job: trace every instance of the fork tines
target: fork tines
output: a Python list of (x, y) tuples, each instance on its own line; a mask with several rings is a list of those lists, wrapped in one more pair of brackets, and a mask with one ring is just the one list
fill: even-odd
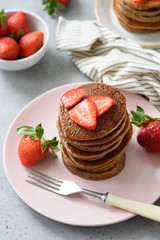
[(60, 189), (61, 185), (63, 182), (62, 180), (55, 178), (53, 178), (45, 174), (33, 169), (34, 170), (31, 170), (30, 174), (34, 175), (32, 176), (27, 176), (31, 179), (35, 181), (32, 181), (27, 179), (26, 181), (34, 185), (49, 191), (56, 193), (58, 193), (59, 189)]

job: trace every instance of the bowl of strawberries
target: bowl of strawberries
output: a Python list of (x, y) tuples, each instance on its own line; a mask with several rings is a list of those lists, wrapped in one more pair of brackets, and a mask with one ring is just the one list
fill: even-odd
[(48, 27), (42, 18), (36, 14), (29, 11), (23, 10), (5, 10), (7, 11), (2, 10), (0, 13), (0, 69), (11, 71), (17, 71), (26, 69), (32, 66), (38, 62), (44, 55), (46, 51), (49, 38), (49, 32)]

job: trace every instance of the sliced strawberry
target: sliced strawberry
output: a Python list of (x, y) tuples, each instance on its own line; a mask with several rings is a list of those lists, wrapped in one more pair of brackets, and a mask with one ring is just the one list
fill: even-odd
[(98, 96), (94, 95), (87, 98), (91, 100), (96, 104), (97, 110), (97, 116), (100, 116), (101, 115), (106, 111), (113, 105), (114, 101), (114, 99), (110, 97), (106, 96)]
[(64, 105), (67, 108), (71, 107), (75, 105), (77, 103), (84, 97), (86, 93), (86, 89), (78, 88), (74, 89), (72, 89), (68, 91), (61, 97), (61, 101)]
[(68, 112), (71, 119), (76, 123), (85, 128), (90, 130), (94, 130), (96, 128), (97, 120), (97, 110), (96, 106), (94, 102), (87, 98), (85, 99), (79, 103), (75, 106), (69, 111)]
[(134, 3), (138, 3), (144, 1), (142, 0), (133, 0)]

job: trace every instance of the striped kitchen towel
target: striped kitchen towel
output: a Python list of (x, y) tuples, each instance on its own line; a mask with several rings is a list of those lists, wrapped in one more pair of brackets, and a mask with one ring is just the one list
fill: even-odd
[(95, 21), (85, 21), (67, 20), (62, 17), (59, 17), (56, 32), (56, 46), (58, 51), (67, 51), (71, 52), (71, 58), (74, 63), (80, 70), (84, 74), (88, 76), (91, 80), (96, 81), (103, 82), (120, 89), (144, 95), (148, 98), (150, 102), (160, 110), (160, 49), (145, 49), (136, 43), (130, 42), (113, 33), (105, 27), (99, 24)]

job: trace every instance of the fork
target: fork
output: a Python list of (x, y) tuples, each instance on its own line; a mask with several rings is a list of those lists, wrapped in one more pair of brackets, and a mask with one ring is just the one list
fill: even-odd
[(108, 204), (128, 211), (139, 215), (156, 221), (160, 222), (160, 207), (155, 205), (145, 203), (137, 201), (131, 200), (114, 195), (108, 192), (106, 193), (101, 193), (82, 188), (72, 181), (57, 179), (59, 178), (54, 178), (36, 170), (31, 170), (30, 174), (33, 176), (28, 176), (31, 180), (27, 179), (26, 181), (29, 183), (46, 190), (54, 193), (67, 196), (72, 194), (79, 193), (83, 193), (100, 199), (106, 204)]

